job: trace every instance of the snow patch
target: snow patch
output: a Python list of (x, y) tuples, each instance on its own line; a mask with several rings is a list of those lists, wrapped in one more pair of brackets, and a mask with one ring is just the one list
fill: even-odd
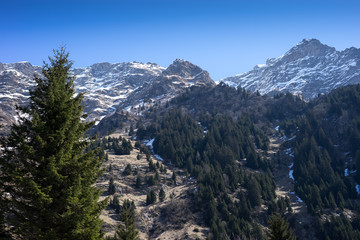
[(150, 140), (146, 143), (146, 147), (147, 145), (152, 151), (153, 147), (153, 143), (155, 139), (156, 138), (154, 138)]
[(256, 67), (261, 68), (265, 67), (267, 65), (265, 64), (259, 64), (257, 65), (256, 66)]
[(95, 125), (98, 125), (99, 123), (105, 116), (101, 116), (100, 118), (99, 116), (99, 119), (95, 121)]
[(289, 166), (289, 178), (290, 178), (295, 181), (293, 174), (293, 168), (292, 170), (293, 166), (294, 163), (292, 162)]
[(281, 137), (280, 138), (281, 141), (285, 141), (287, 138), (285, 135)]
[(356, 62), (354, 61), (350, 63), (349, 66), (351, 66), (355, 67), (356, 66)]
[(351, 174), (356, 173), (356, 170), (350, 170), (346, 168), (344, 171), (344, 175), (347, 176), (349, 176)]
[(294, 158), (294, 153), (293, 153), (291, 148), (287, 148), (286, 150), (285, 148), (285, 154), (290, 156), (290, 157)]
[(355, 187), (358, 194), (360, 194), (360, 186), (357, 184)]
[(294, 136), (288, 139), (287, 141), (290, 141), (296, 138), (296, 135), (294, 135)]
[(162, 157), (156, 154), (154, 154), (154, 156), (157, 160), (164, 161)]

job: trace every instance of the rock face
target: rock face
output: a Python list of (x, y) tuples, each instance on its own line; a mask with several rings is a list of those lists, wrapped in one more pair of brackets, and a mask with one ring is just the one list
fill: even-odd
[(125, 110), (132, 106), (136, 104), (140, 104), (150, 100), (152, 101), (167, 100), (175, 96), (185, 89), (192, 86), (215, 86), (215, 82), (211, 79), (208, 72), (193, 64), (189, 62), (184, 60), (177, 59), (157, 77), (150, 82), (145, 83), (142, 87), (138, 88), (124, 101), (118, 105), (118, 110)]
[(14, 122), (18, 118), (15, 111), (16, 105), (21, 105), (27, 102), (29, 95), (29, 91), (34, 85), (34, 76), (41, 76), (41, 67), (33, 66), (28, 62), (18, 62), (20, 63), (2, 64), (0, 62), (0, 125), (4, 125), (0, 130), (0, 132), (8, 129), (9, 125)]
[[(166, 98), (170, 98), (189, 86), (196, 85), (215, 85), (208, 73), (197, 66), (187, 61), (176, 59), (167, 69), (154, 63), (140, 63), (136, 62), (118, 63), (113, 64), (109, 63), (97, 63), (85, 68), (76, 68), (72, 70), (76, 77), (75, 83), (76, 91), (85, 93), (84, 98), (85, 111), (89, 115), (88, 119), (99, 121), (106, 116), (110, 115), (118, 109), (143, 103), (145, 99), (149, 99), (153, 100)], [(10, 123), (16, 122), (16, 115), (15, 106), (18, 105), (26, 104), (29, 96), (29, 90), (35, 85), (34, 78), (34, 74), (41, 78), (41, 67), (33, 66), (27, 62), (20, 62), (18, 63), (4, 64), (0, 62), (0, 124), (6, 126), (1, 130), (6, 130)]]
[(336, 51), (336, 49), (323, 44), (318, 40), (314, 39), (304, 40), (291, 49), (282, 56), (275, 59), (268, 59), (265, 64), (256, 66), (251, 71), (221, 80), (228, 84), (235, 87), (240, 86), (252, 91), (258, 91), (262, 94), (268, 94), (272, 95), (281, 92), (290, 92), (302, 96), (306, 101), (316, 96), (320, 93), (327, 93), (338, 87), (353, 84), (360, 83), (360, 49), (352, 47), (341, 51)]
[(88, 113), (91, 120), (99, 120), (115, 111), (115, 106), (122, 102), (131, 95), (131, 93), (144, 85), (152, 82), (156, 77), (160, 76), (162, 72), (165, 68), (153, 63), (146, 63), (131, 62), (127, 63), (117, 63), (113, 64), (109, 63), (99, 63), (91, 65), (90, 67), (73, 69), (73, 72), (76, 76), (75, 86), (77, 91), (85, 93), (84, 101), (85, 107), (84, 111)]

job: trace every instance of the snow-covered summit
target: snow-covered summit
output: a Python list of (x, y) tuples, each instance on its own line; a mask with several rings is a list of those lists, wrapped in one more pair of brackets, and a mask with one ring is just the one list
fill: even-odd
[(289, 91), (295, 94), (302, 95), (304, 99), (308, 100), (316, 96), (320, 93), (326, 93), (337, 87), (356, 83), (360, 83), (360, 49), (354, 47), (339, 51), (322, 43), (316, 39), (305, 39), (299, 43), (288, 51), (283, 55), (277, 58), (271, 58), (267, 60), (265, 65), (255, 66), (254, 70), (221, 80), (234, 87), (240, 86), (252, 91), (258, 91), (263, 94), (272, 94)]

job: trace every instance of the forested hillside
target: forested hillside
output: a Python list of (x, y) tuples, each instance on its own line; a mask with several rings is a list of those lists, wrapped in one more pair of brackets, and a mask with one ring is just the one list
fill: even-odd
[[(186, 169), (187, 173), (198, 180), (198, 191), (195, 195), (200, 211), (204, 213), (204, 220), (211, 229), (211, 237), (215, 239), (261, 238), (265, 237), (264, 231), (272, 214), (279, 213), (290, 222), (294, 229), (298, 214), (292, 211), (290, 199), (275, 195), (276, 184), (273, 175), (278, 165), (293, 161), (289, 167), (297, 198), (306, 203), (307, 213), (313, 226), (305, 225), (295, 230), (301, 239), (306, 231), (313, 231), (317, 239), (355, 239), (360, 237), (358, 218), (359, 203), (358, 194), (360, 143), (359, 125), (360, 109), (360, 86), (356, 85), (340, 88), (327, 95), (321, 95), (308, 103), (289, 93), (277, 95), (273, 97), (250, 93), (240, 88), (236, 89), (221, 83), (215, 87), (205, 88), (193, 87), (162, 108), (156, 109), (147, 117), (156, 121), (143, 120), (145, 124), (138, 125), (138, 140), (154, 138), (153, 150), (163, 158), (165, 162)], [(281, 144), (274, 154), (269, 148), (270, 139), (278, 138)], [(282, 159), (283, 153), (287, 154), (287, 158)]]

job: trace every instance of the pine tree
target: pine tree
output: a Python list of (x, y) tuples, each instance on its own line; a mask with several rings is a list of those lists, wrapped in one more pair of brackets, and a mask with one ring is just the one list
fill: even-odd
[(149, 205), (155, 203), (157, 199), (156, 194), (154, 190), (150, 190), (152, 191), (148, 192), (146, 200), (146, 205)]
[(138, 231), (135, 227), (135, 207), (134, 202), (130, 202), (129, 200), (125, 200), (122, 207), (120, 217), (121, 221), (125, 224), (120, 224), (117, 231), (115, 235), (116, 239), (125, 240), (134, 240), (138, 239)]
[(111, 177), (109, 181), (108, 192), (111, 196), (112, 195), (115, 194), (116, 190), (116, 187), (114, 183), (114, 179)]
[(128, 163), (125, 168), (123, 172), (124, 175), (126, 176), (132, 174), (132, 168), (130, 163)]
[(176, 180), (177, 176), (174, 170), (171, 178), (172, 182), (172, 183), (176, 185)]
[(329, 204), (331, 209), (335, 209), (337, 207), (334, 196), (333, 195), (331, 191), (329, 194)]
[(260, 187), (258, 183), (255, 178), (251, 178), (249, 181), (248, 186), (248, 198), (252, 206), (252, 207), (259, 206), (261, 203)]
[(165, 198), (165, 192), (162, 187), (159, 192), (159, 198), (160, 202), (163, 202)]
[(130, 129), (128, 135), (130, 136), (134, 136), (134, 130), (133, 125), (131, 122)]
[[(12, 239), (7, 234), (4, 216), (3, 214), (6, 212), (6, 209), (3, 204), (3, 201), (0, 201), (0, 202), (2, 205), (0, 207), (0, 239)], [(5, 195), (4, 196), (1, 194), (5, 194), (2, 191), (0, 191), (1, 197), (5, 197)]]
[(140, 176), (139, 175), (136, 179), (135, 187), (138, 188), (142, 187), (141, 186), (142, 180)]
[(272, 216), (269, 223), (270, 225), (270, 230), (268, 234), (268, 239), (271, 240), (295, 240), (296, 238), (294, 234), (292, 229), (289, 229), (289, 224), (279, 215), (281, 214), (277, 214)]
[(92, 140), (84, 137), (84, 133), (92, 126), (94, 122), (85, 122), (80, 119), (87, 117), (83, 114), (83, 94), (76, 94), (74, 87), (74, 77), (70, 73), (72, 63), (69, 59), (64, 47), (54, 51), (54, 57), (49, 59), (50, 63), (44, 65), (42, 72), (45, 78), (35, 78), (36, 86), (30, 93), (30, 102), (28, 106), (19, 109), (19, 124), (13, 125), (9, 137), (1, 139), (1, 144), (4, 148), (0, 160), (1, 171), (0, 176), (0, 181), (10, 197), (6, 203), (7, 214), (13, 216), (7, 220), (13, 227), (11, 232), (19, 239), (101, 239), (100, 229), (103, 222), (98, 218), (106, 202), (98, 202), (101, 191), (93, 186), (101, 172), (101, 162), (96, 150), (83, 153)]

